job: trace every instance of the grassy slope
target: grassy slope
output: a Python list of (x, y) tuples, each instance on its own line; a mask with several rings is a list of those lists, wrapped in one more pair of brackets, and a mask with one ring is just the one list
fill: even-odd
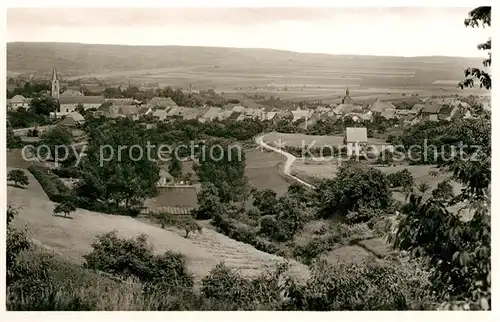
[[(188, 239), (183, 238), (180, 234), (159, 228), (129, 217), (106, 215), (79, 209), (72, 215), (73, 219), (69, 219), (53, 216), (54, 203), (48, 200), (40, 185), (31, 174), (27, 173), (31, 182), (25, 190), (8, 186), (8, 200), (12, 205), (23, 207), (16, 219), (16, 225), (27, 226), (33, 239), (39, 244), (74, 262), (82, 262), (82, 255), (89, 252), (96, 235), (117, 229), (119, 235), (125, 237), (134, 237), (142, 233), (147, 234), (149, 240), (158, 252), (169, 250), (180, 252), (186, 255), (188, 267), (195, 275), (199, 279), (204, 276), (220, 261), (225, 261), (230, 267), (239, 269), (244, 276), (253, 276), (283, 259), (257, 250), (249, 245), (237, 242), (223, 235), (207, 229), (203, 230), (201, 234), (194, 234)], [(292, 262), (291, 274), (303, 278), (308, 276), (308, 267), (296, 262)]]

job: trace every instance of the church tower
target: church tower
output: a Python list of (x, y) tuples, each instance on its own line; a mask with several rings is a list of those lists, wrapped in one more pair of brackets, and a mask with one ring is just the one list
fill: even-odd
[(51, 97), (58, 100), (59, 99), (60, 91), (60, 86), (59, 81), (57, 77), (57, 73), (55, 69), (53, 69), (52, 78), (52, 82)]
[(342, 100), (342, 104), (354, 104), (354, 102), (352, 98), (350, 96), (349, 90), (350, 89), (346, 88), (346, 94), (344, 98)]

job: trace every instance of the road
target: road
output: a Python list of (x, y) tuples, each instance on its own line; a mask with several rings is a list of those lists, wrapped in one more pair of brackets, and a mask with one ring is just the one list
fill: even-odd
[(293, 163), (297, 158), (293, 155), (287, 152), (275, 147), (271, 146), (264, 142), (263, 138), (267, 133), (266, 134), (262, 134), (256, 137), (255, 140), (257, 144), (266, 149), (274, 151), (283, 155), (286, 157), (286, 161), (284, 167), (284, 171), (283, 169), (284, 174), (290, 177), (296, 181), (310, 188), (315, 189), (315, 187), (314, 186), (291, 174), (291, 167)]

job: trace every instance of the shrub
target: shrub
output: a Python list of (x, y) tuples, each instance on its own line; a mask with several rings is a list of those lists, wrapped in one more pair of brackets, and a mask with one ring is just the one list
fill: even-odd
[(193, 283), (193, 276), (187, 272), (184, 255), (172, 252), (167, 252), (162, 255), (154, 255), (152, 247), (147, 243), (147, 239), (143, 234), (133, 239), (122, 239), (117, 237), (115, 231), (98, 236), (97, 240), (92, 244), (93, 250), (88, 254), (84, 256), (86, 261), (83, 267), (102, 271), (125, 278), (134, 276), (144, 283), (150, 283), (163, 286), (167, 288), (178, 287), (192, 287)]
[(429, 275), (421, 266), (413, 262), (405, 262), (401, 263), (366, 261), (361, 264), (344, 264), (330, 265), (322, 261), (313, 266), (311, 276), (306, 285), (299, 285), (290, 280), (285, 294), (289, 299), (286, 309), (323, 311), (336, 310), (412, 310), (431, 309), (435, 300), (429, 290), (430, 286)]
[(61, 202), (66, 201), (70, 198), (72, 198), (72, 193), (70, 189), (54, 174), (48, 169), (44, 167), (38, 166), (29, 166), (28, 169), (38, 181), (47, 195), (51, 201), (57, 202)]
[(405, 190), (409, 190), (414, 184), (414, 179), (411, 173), (408, 169), (404, 169), (400, 171), (397, 171), (399, 172), (389, 174), (387, 177), (391, 187), (401, 187)]

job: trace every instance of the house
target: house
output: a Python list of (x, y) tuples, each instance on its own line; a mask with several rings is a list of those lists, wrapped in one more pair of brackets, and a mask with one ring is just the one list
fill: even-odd
[(123, 106), (118, 106), (118, 113), (123, 116), (125, 117), (129, 117), (133, 118), (136, 114), (137, 115), (139, 110), (137, 106), (135, 105), (121, 105)]
[(347, 156), (354, 156), (359, 157), (364, 148), (366, 148), (368, 140), (367, 134), (367, 130), (365, 127), (355, 128), (350, 127), (346, 129), (346, 134), (344, 138), (344, 142), (347, 147)]
[(84, 123), (85, 121), (84, 117), (79, 113), (75, 111), (70, 113), (62, 120), (62, 121), (57, 124), (70, 127), (76, 127)]
[(104, 102), (104, 96), (63, 96), (62, 93), (58, 100), (60, 105), (59, 112), (68, 114), (76, 110), (79, 105), (83, 106), (84, 110), (95, 108), (99, 108)]
[(424, 120), (438, 121), (438, 113), (442, 106), (440, 104), (436, 103), (431, 103), (424, 106), (426, 107), (421, 110), (420, 117)]
[(381, 116), (384, 111), (388, 109), (391, 110), (396, 110), (396, 107), (391, 103), (379, 101), (381, 100), (378, 97), (376, 101), (369, 106), (369, 110), (372, 111), (374, 117), (375, 116)]
[(425, 105), (423, 104), (417, 103), (417, 105), (416, 103), (410, 111), (415, 115), (418, 115), (425, 107)]
[(396, 110), (396, 114), (395, 117), (399, 119), (405, 119), (409, 117), (414, 115), (412, 110), (398, 109), (400, 110)]
[(108, 102), (101, 104), (97, 109), (97, 110), (94, 114), (95, 117), (98, 117), (103, 116), (107, 118), (115, 118), (119, 116), (119, 107), (115, 106), (110, 102)]
[(242, 116), (242, 112), (233, 112), (228, 118), (228, 120), (233, 121), (237, 121), (240, 116), (241, 114)]
[(438, 114), (438, 119), (441, 120), (447, 120), (449, 121), (453, 119), (457, 119), (463, 116), (461, 105), (456, 106), (448, 105), (443, 105), (439, 111)]
[(153, 97), (148, 103), (148, 107), (155, 108), (166, 108), (177, 107), (177, 105), (171, 98), (161, 97)]
[(264, 115), (264, 121), (269, 121), (273, 122), (273, 121), (278, 118), (277, 117), (278, 113), (276, 112), (266, 112)]
[(200, 109), (196, 108), (192, 108), (186, 107), (182, 109), (180, 113), (183, 120), (192, 120), (197, 118), (200, 112)]
[(155, 110), (154, 110), (152, 114), (152, 117), (159, 121), (164, 121), (167, 117), (167, 113), (166, 109), (163, 109), (159, 108)]
[(149, 115), (153, 113), (153, 110), (151, 108), (147, 107), (140, 107), (137, 112), (137, 116), (140, 117)]
[(28, 99), (21, 95), (15, 95), (12, 99), (8, 100), (7, 101), (7, 106), (12, 110), (16, 109), (20, 107), (24, 107), (26, 108), (28, 107), (31, 100), (32, 99)]
[(167, 117), (179, 117), (183, 114), (181, 114), (184, 107), (180, 107), (176, 106), (177, 107), (173, 107), (166, 109), (167, 115)]
[(210, 107), (209, 110), (200, 117), (199, 120), (202, 123), (209, 122), (215, 120), (222, 109), (219, 107)]
[(396, 118), (396, 109), (385, 109), (380, 115), (381, 117), (386, 119), (389, 120), (395, 118)]
[(373, 119), (373, 115), (372, 111), (368, 110), (367, 112), (361, 115), (361, 119), (364, 121), (372, 121)]
[(306, 109), (302, 109), (299, 107), (294, 111), (292, 111), (293, 118), (292, 122), (295, 122), (301, 119), (307, 120), (314, 112)]

